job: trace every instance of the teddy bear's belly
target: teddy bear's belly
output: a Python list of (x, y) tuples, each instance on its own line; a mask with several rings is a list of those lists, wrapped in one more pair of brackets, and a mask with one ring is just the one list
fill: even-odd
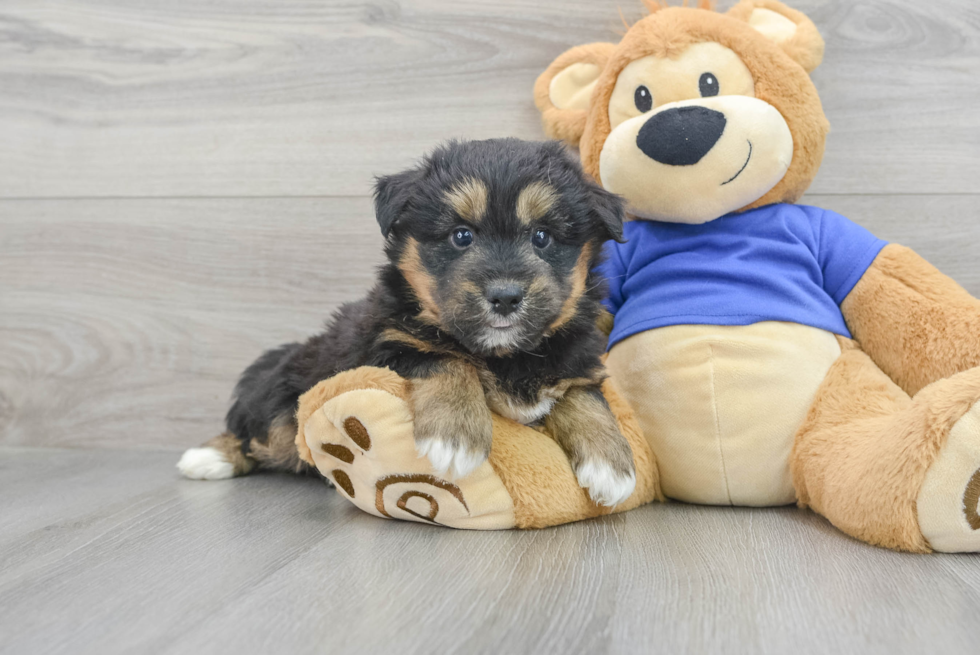
[(789, 464), (794, 435), (808, 411), (820, 383), (841, 352), (836, 336), (823, 330), (793, 323), (765, 322), (744, 326), (678, 325), (646, 331), (623, 340), (611, 350), (606, 366), (633, 408), (641, 426), (658, 459), (662, 487), (666, 496), (693, 503), (763, 506), (793, 503), (796, 499)]

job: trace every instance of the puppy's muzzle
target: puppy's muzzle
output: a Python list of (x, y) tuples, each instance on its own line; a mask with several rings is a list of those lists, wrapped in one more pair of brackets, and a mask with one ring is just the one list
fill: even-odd
[(496, 283), (489, 286), (486, 292), (487, 301), (489, 302), (493, 313), (502, 316), (507, 316), (518, 310), (523, 302), (524, 298), (524, 290), (520, 285), (513, 283)]

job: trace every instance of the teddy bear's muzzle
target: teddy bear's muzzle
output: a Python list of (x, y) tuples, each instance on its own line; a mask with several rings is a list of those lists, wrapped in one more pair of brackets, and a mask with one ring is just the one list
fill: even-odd
[(639, 131), (636, 140), (637, 146), (645, 155), (662, 164), (674, 166), (687, 166), (697, 164), (714, 147), (724, 132), (727, 121), (723, 113), (703, 106), (689, 105), (658, 112), (648, 119)]
[(667, 104), (618, 124), (605, 140), (599, 158), (600, 175), (603, 187), (627, 199), (630, 214), (644, 219), (691, 224), (704, 223), (746, 206), (760, 198), (777, 184), (787, 172), (793, 159), (793, 138), (787, 123), (775, 107), (762, 99), (739, 95), (720, 95), (715, 97), (686, 100)]

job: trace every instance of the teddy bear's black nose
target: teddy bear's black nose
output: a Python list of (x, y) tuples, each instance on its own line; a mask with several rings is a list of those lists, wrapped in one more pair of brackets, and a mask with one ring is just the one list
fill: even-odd
[(701, 106), (685, 106), (655, 113), (641, 128), (637, 136), (637, 145), (641, 151), (654, 160), (667, 165), (678, 166), (692, 165), (698, 163), (713, 147), (724, 132), (726, 119), (723, 113)]

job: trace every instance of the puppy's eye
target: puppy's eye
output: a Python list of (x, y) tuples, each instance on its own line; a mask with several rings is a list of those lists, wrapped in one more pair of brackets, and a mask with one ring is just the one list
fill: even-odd
[(474, 237), (473, 233), (468, 228), (461, 227), (454, 230), (451, 236), (451, 241), (454, 246), (460, 249), (464, 249), (468, 247), (473, 243)]
[(651, 109), (653, 105), (653, 101), (652, 94), (646, 86), (641, 85), (637, 87), (634, 93), (634, 102), (636, 107), (641, 113), (645, 113)]
[(551, 243), (552, 239), (551, 235), (544, 229), (536, 229), (532, 235), (532, 245), (539, 249), (547, 248)]
[(717, 78), (711, 72), (706, 72), (701, 75), (699, 81), (699, 89), (702, 97), (708, 97), (717, 96), (720, 90)]

